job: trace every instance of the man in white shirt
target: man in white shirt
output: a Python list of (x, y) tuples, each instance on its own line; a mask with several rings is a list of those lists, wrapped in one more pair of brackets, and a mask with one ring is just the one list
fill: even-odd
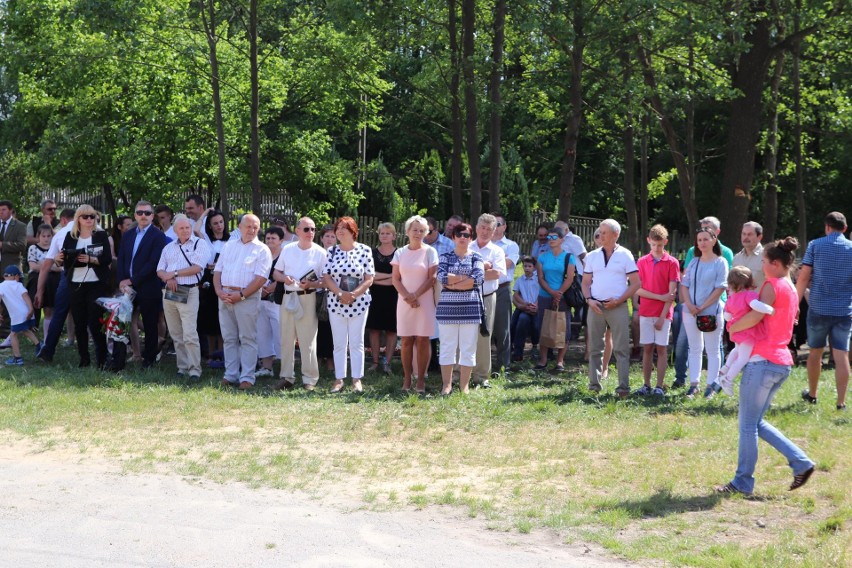
[(600, 392), (600, 383), (606, 328), (612, 329), (613, 349), (619, 377), (619, 384), (615, 391), (622, 399), (630, 395), (629, 375), (630, 353), (629, 340), (630, 316), (626, 302), (636, 293), (640, 286), (637, 266), (631, 252), (617, 243), (621, 228), (615, 220), (607, 219), (602, 221), (599, 228), (602, 246), (587, 255), (582, 283), (583, 292), (588, 306), (587, 332), (590, 338), (589, 391)]
[(577, 273), (583, 275), (583, 266), (587, 251), (581, 238), (572, 232), (569, 224), (564, 221), (557, 221), (554, 226), (562, 227), (565, 234), (562, 247), (563, 250), (572, 254), (577, 260)]
[(267, 281), (272, 262), (271, 250), (256, 237), (261, 226), (259, 218), (252, 214), (246, 214), (240, 224), (241, 236), (240, 240), (229, 240), (225, 245), (214, 268), (213, 285), (219, 301), (219, 319), (224, 345), (225, 375), (222, 381), (223, 386), (234, 386), (238, 384), (241, 390), (251, 389), (254, 384), (257, 361), (257, 317), (260, 299), (260, 290)]
[[(42, 348), (35, 356), (47, 363), (52, 360), (70, 309), (70, 294), (64, 270), (60, 274), (59, 284), (55, 294), (53, 315)], [(52, 266), (61, 252), (66, 235), (72, 230), (75, 209), (65, 209), (61, 212), (59, 227), (51, 241), (51, 244), (40, 269), (34, 305), (40, 308), (44, 297), (46, 282)]]
[[(191, 221), (183, 215), (178, 215), (172, 226), (176, 239), (163, 248), (157, 267), (157, 276), (165, 286), (163, 305), (163, 309), (168, 329), (175, 345), (176, 358), (179, 377), (187, 377), (193, 382), (200, 380), (201, 372), (201, 356), (197, 325), (199, 301), (199, 285), (202, 273), (211, 253), (208, 243), (193, 234)], [(168, 298), (170, 292), (175, 293), (180, 285), (187, 293), (186, 303)]]
[(213, 208), (205, 208), (205, 201), (200, 195), (192, 194), (187, 197), (184, 210), (187, 217), (194, 223), (193, 227), (193, 231), (196, 236), (210, 242), (210, 238), (205, 231), (205, 227), (207, 215), (215, 209)]
[[(287, 244), (282, 249), (275, 267), (273, 279), (285, 285), (284, 298), (280, 310), (281, 346), (281, 360), (280, 381), (273, 387), (277, 390), (291, 390), (295, 384), (295, 343), (299, 342), (303, 388), (309, 391), (314, 390), (319, 378), (319, 369), (316, 346), (318, 323), (316, 314), (317, 290), (322, 287), (321, 277), (328, 254), (324, 248), (313, 241), (316, 231), (316, 225), (312, 219), (305, 217), (297, 222), (295, 232), (298, 240)], [(287, 309), (286, 304), (291, 294), (297, 295), (303, 312), (300, 317)]]
[(496, 295), (500, 277), (506, 275), (506, 265), (505, 254), (501, 248), (491, 242), (498, 220), (491, 214), (482, 214), (478, 220), (476, 228), (476, 240), (470, 244), (470, 250), (478, 253), (483, 257), (485, 272), (485, 280), (482, 287), (483, 302), (485, 307), (485, 329), (489, 332), (484, 336), (481, 331), (477, 341), (476, 359), (471, 382), (484, 388), (490, 388), (489, 378), (491, 367), (491, 337), (494, 326), (496, 307)]
[(492, 361), (493, 372), (499, 373), (501, 369), (507, 374), (510, 366), (511, 353), (510, 326), (512, 311), (512, 293), (511, 289), (515, 268), (520, 256), (520, 251), (517, 243), (505, 236), (507, 227), (505, 218), (500, 214), (494, 214), (496, 222), (492, 243), (498, 246), (504, 251), (505, 257), (506, 271), (498, 280), (498, 287), (496, 295), (494, 326), (492, 337), (496, 346), (496, 361)]

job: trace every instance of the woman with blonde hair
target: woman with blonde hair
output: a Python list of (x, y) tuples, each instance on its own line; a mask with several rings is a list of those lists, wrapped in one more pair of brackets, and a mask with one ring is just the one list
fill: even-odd
[(112, 259), (108, 234), (96, 228), (98, 215), (97, 211), (90, 205), (81, 205), (75, 213), (74, 227), (65, 237), (61, 252), (56, 259), (63, 263), (71, 294), (70, 299), (71, 312), (75, 325), (76, 342), (80, 359), (79, 367), (88, 367), (91, 363), (88, 347), (90, 332), (94, 342), (97, 367), (102, 368), (106, 365), (107, 353), (106, 338), (99, 321), (103, 311), (96, 303), (97, 298), (109, 295), (107, 284), (109, 279), (109, 270)]
[[(390, 374), (390, 362), (396, 348), (397, 334), (397, 308), (398, 294), (392, 279), (392, 261), (397, 251), (395, 246), (396, 228), (392, 223), (386, 222), (378, 226), (379, 245), (372, 250), (375, 275), (371, 289), (372, 300), (367, 318), (366, 326), (369, 332), (371, 352), (373, 363), (369, 370), (374, 372), (378, 370), (380, 365), (384, 374)], [(381, 333), (385, 332), (385, 356), (380, 359)]]
[[(434, 330), (436, 319), (436, 308), (433, 290), (439, 260), (436, 250), (422, 241), (430, 229), (424, 217), (414, 216), (405, 221), (405, 233), (409, 240), (409, 244), (397, 250), (391, 262), (393, 284), (400, 297), (396, 307), (397, 332), (401, 339), (401, 356), (403, 371), (403, 392), (411, 389), (412, 371), (416, 377), (416, 391), (420, 394), (425, 394), (425, 379), (430, 356), (430, 337)], [(416, 350), (416, 362), (413, 358)]]

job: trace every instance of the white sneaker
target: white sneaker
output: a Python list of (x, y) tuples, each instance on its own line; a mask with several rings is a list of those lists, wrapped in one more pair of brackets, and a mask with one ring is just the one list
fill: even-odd
[(1, 343), (0, 344), (0, 349), (3, 349), (11, 347), (11, 334)]
[(719, 377), (718, 381), (724, 393), (729, 396), (733, 396), (733, 385), (734, 379), (727, 375), (723, 375)]
[(273, 376), (273, 372), (272, 369), (262, 367), (258, 369), (257, 369), (255, 373), (255, 378), (269, 377)]

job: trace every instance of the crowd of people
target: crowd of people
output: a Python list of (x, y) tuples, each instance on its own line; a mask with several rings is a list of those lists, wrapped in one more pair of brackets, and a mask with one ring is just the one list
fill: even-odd
[[(259, 378), (274, 376), (274, 362), (280, 362), (274, 389), (296, 389), (298, 368), (303, 390), (316, 390), (322, 365), (335, 373), (330, 393), (341, 393), (349, 379), (352, 392), (362, 392), (365, 371), (388, 373), (399, 343), (403, 391), (425, 394), (429, 368), (440, 369), (442, 397), (477, 385), (486, 389), (495, 375), (508, 378), (514, 364), (525, 360), (528, 343), (534, 371), (563, 372), (574, 321), (585, 326), (589, 392), (600, 393), (613, 357), (617, 372), (616, 396), (665, 396), (668, 389), (684, 387), (689, 398), (701, 393), (703, 358), (707, 359), (704, 397), (732, 393), (735, 380), (740, 373), (740, 456), (736, 477), (719, 491), (751, 493), (759, 435), (788, 457), (798, 487), (808, 480), (814, 463), (762, 417), (789, 372), (795, 356), (794, 325), (801, 318), (807, 330), (809, 384), (801, 398), (815, 404), (824, 348), (830, 345), (835, 367), (838, 411), (846, 408), (852, 316), (852, 248), (843, 214), (834, 211), (825, 217), (825, 236), (809, 243), (793, 285), (796, 239), (789, 238), (762, 245), (762, 227), (752, 220), (741, 227), (742, 250), (736, 254), (720, 242), (721, 226), (717, 217), (705, 217), (682, 264), (666, 250), (669, 231), (657, 224), (647, 234), (648, 253), (638, 259), (618, 242), (622, 227), (612, 218), (599, 223), (592, 252), (564, 221), (539, 226), (528, 256), (506, 234), (506, 220), (501, 214), (482, 214), (473, 226), (457, 215), (447, 220), (441, 233), (437, 219), (413, 216), (404, 223), (404, 246), (397, 247), (396, 227), (389, 222), (378, 225), (378, 246), (372, 248), (358, 241), (360, 228), (351, 216), (319, 229), (310, 217), (301, 217), (292, 227), (278, 218), (262, 231), (259, 217), (247, 213), (229, 233), (223, 213), (207, 206), (199, 195), (191, 195), (178, 215), (170, 207), (139, 200), (131, 217), (119, 216), (109, 231), (101, 227), (99, 213), (88, 204), (56, 214), (55, 202), (44, 200), (40, 213), (25, 224), (14, 218), (12, 202), (0, 200), (0, 294), (10, 331), (8, 365), (22, 365), (20, 336), (32, 341), (42, 362), (52, 361), (64, 327), (68, 330), (67, 344), (77, 346), (80, 367), (91, 366), (90, 337), (97, 368), (120, 372), (131, 356), (144, 370), (155, 366), (169, 337), (174, 345), (177, 376), (198, 382), (205, 367), (222, 370), (221, 384), (248, 391)], [(101, 298), (119, 295), (132, 304), (127, 340), (104, 332)], [(643, 386), (630, 390), (631, 340), (642, 356)], [(675, 381), (665, 384), (669, 344), (675, 345)], [(25, 288), (21, 268), (24, 254), (30, 271)], [(40, 316), (43, 340), (35, 336)], [(515, 280), (515, 265), (524, 269)]]

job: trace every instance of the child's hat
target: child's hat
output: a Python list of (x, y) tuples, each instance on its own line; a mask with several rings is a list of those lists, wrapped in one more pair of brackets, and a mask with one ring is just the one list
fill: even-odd
[(4, 272), (4, 276), (22, 276), (22, 273), (19, 267), (15, 265), (7, 266)]

